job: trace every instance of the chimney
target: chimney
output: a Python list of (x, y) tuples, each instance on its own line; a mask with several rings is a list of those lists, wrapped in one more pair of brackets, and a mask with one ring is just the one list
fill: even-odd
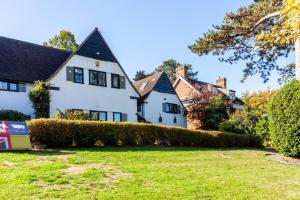
[(181, 65), (177, 67), (176, 70), (176, 78), (178, 78), (180, 76), (184, 78), (187, 78), (187, 70), (186, 66), (182, 65)]
[(216, 81), (216, 85), (222, 88), (226, 89), (227, 87), (227, 82), (226, 78), (222, 77), (219, 77)]

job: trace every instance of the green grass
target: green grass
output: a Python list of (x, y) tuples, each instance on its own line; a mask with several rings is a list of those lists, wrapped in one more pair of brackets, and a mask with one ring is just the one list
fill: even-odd
[(222, 149), (176, 148), (150, 147), (146, 148), (137, 148), (74, 149), (68, 150), (53, 150), (37, 152), (0, 152), (0, 199), (112, 199), (234, 199), (300, 199), (300, 166), (286, 164), (268, 159), (265, 155), (268, 151), (251, 149), (246, 150), (238, 149), (232, 149), (226, 150)]

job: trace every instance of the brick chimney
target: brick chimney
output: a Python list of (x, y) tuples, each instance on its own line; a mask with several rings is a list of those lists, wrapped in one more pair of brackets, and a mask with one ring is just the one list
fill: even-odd
[(176, 70), (176, 77), (178, 78), (180, 76), (184, 78), (187, 78), (187, 70), (186, 66), (182, 65), (181, 65), (177, 67)]
[(227, 87), (227, 82), (226, 78), (222, 77), (219, 77), (216, 81), (216, 85), (222, 88), (226, 89)]

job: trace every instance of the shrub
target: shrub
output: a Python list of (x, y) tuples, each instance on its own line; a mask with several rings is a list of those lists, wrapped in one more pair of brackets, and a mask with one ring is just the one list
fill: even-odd
[(87, 114), (81, 111), (76, 111), (70, 110), (63, 113), (62, 111), (58, 111), (55, 117), (55, 118), (60, 119), (77, 120), (90, 120), (90, 116)]
[(231, 115), (229, 120), (224, 122), (220, 124), (219, 129), (219, 131), (231, 132), (239, 134), (255, 134), (255, 126), (259, 118), (258, 116), (257, 116), (253, 113), (242, 110), (234, 113)]
[(128, 145), (132, 146), (141, 145), (149, 145), (160, 144), (192, 146), (211, 147), (250, 147), (259, 146), (259, 142), (256, 136), (250, 135), (242, 135), (212, 131), (202, 131), (190, 130), (181, 128), (160, 126), (151, 124), (131, 123), (119, 122), (121, 123), (109, 122), (74, 120), (52, 119), (35, 119), (28, 122), (29, 129), (31, 134), (31, 139), (33, 143), (38, 143), (46, 145), (49, 147), (68, 147), (74, 143), (80, 147), (91, 147), (100, 142), (102, 145)]
[(47, 86), (45, 82), (41, 81), (36, 81), (34, 84), (34, 86), (29, 93), (29, 99), (31, 100), (33, 107), (35, 111), (36, 118), (47, 118), (49, 117), (50, 109), (50, 94), (47, 88)]
[(300, 155), (300, 93), (300, 81), (294, 80), (286, 85), (280, 90), (277, 93), (273, 98), (270, 105), (269, 110), (269, 126), (271, 135), (271, 139), (274, 144), (276, 149), (281, 153), (288, 156), (292, 156), (299, 157)]
[(26, 115), (20, 112), (12, 110), (0, 110), (0, 120), (17, 121), (24, 121), (30, 119), (30, 116), (28, 115)]
[(268, 118), (265, 117), (265, 118), (260, 119), (256, 124), (255, 129), (256, 135), (260, 137), (262, 139), (263, 143), (264, 146), (268, 146), (271, 147), (272, 145), (271, 139), (270, 136), (269, 123)]

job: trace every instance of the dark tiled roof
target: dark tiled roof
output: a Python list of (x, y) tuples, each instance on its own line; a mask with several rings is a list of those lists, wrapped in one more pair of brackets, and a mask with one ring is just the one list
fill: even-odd
[(166, 73), (160, 72), (148, 77), (138, 81), (134, 82), (134, 86), (139, 93), (141, 97), (141, 101), (145, 100), (149, 94), (153, 91), (162, 92), (160, 93), (176, 94), (176, 93)]
[(3, 37), (0, 37), (0, 79), (5, 80), (10, 80), (24, 82), (33, 82), (37, 80), (45, 80), (49, 78), (60, 66), (71, 54), (71, 52), (64, 51), (39, 45), (17, 40)]
[(136, 89), (139, 93), (142, 98), (145, 99), (148, 95), (153, 89), (160, 78), (162, 74), (163, 73), (157, 73), (153, 75), (138, 81), (134, 82), (133, 84)]
[(92, 58), (104, 61), (108, 61), (118, 63), (117, 59), (115, 57), (110, 49), (108, 45), (105, 41), (103, 37), (100, 33), (97, 28), (87, 37), (87, 38), (79, 48), (76, 54), (79, 55), (86, 57)]

